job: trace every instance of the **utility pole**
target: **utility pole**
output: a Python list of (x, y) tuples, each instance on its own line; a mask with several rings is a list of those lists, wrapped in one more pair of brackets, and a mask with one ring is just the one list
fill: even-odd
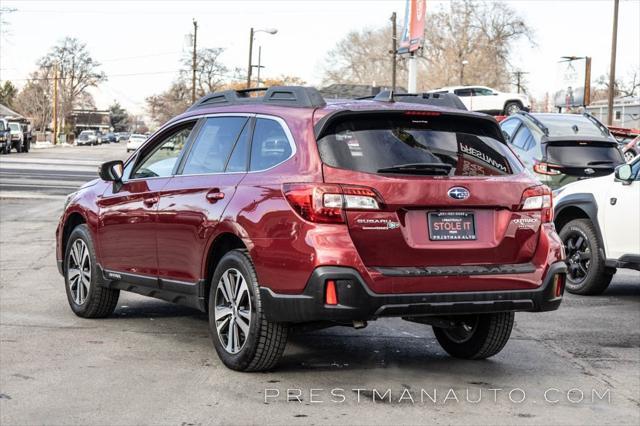
[(193, 43), (192, 66), (192, 103), (194, 103), (196, 99), (196, 77), (197, 55), (197, 32), (198, 26), (197, 22), (194, 18), (193, 21), (194, 30), (193, 37)]
[(252, 51), (254, 35), (254, 29), (255, 28), (251, 27), (250, 32), (249, 54), (248, 68), (247, 75), (247, 88), (251, 88), (252, 63)]
[(619, 0), (614, 0), (614, 10), (613, 23), (612, 40), (611, 55), (610, 66), (609, 81), (608, 104), (608, 114), (607, 123), (609, 126), (613, 124), (613, 103), (615, 87), (615, 74), (616, 58), (617, 38), (618, 16)]
[(585, 75), (584, 106), (590, 105), (591, 87), (591, 57), (585, 57)]
[(523, 91), (522, 84), (522, 77), (524, 74), (528, 74), (528, 72), (519, 71), (515, 71), (514, 73), (516, 77), (516, 79), (517, 93), (521, 93)]
[(392, 56), (392, 92), (396, 92), (396, 78), (397, 56), (397, 40), (396, 19), (397, 17), (396, 12), (393, 12), (391, 17), (392, 27), (392, 52), (391, 50)]
[(58, 116), (57, 118), (58, 112), (57, 108), (58, 100), (58, 67), (57, 63), (53, 63), (54, 71), (54, 85), (53, 108), (52, 110), (53, 114), (53, 145), (57, 144), (58, 126)]

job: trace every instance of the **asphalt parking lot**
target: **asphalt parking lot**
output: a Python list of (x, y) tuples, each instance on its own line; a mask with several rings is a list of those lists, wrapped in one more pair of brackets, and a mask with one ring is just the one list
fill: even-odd
[(518, 313), (512, 338), (500, 355), (486, 361), (464, 361), (452, 359), (438, 346), (430, 327), (397, 320), (372, 321), (366, 329), (336, 328), (293, 335), (280, 366), (270, 373), (236, 373), (225, 368), (215, 354), (208, 333), (206, 316), (194, 310), (123, 292), (114, 316), (101, 320), (78, 319), (67, 306), (63, 280), (56, 269), (54, 231), (66, 194), (95, 174), (95, 166), (103, 160), (126, 157), (124, 143), (104, 146), (56, 148), (0, 157), (0, 424), (236, 424), (259, 423), (286, 424), (628, 424), (640, 425), (640, 272), (620, 271), (602, 297), (567, 296), (559, 311), (540, 314)]

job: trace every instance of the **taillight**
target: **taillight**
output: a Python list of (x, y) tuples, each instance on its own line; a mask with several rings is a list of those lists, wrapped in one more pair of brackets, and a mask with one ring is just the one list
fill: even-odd
[(380, 210), (381, 199), (374, 190), (370, 188), (350, 185), (294, 183), (283, 184), (283, 192), (288, 202), (299, 215), (306, 220), (318, 223), (345, 223), (344, 210)]
[(543, 223), (547, 223), (553, 221), (552, 194), (550, 188), (544, 185), (537, 185), (539, 186), (530, 187), (524, 190), (521, 199), (520, 210), (524, 211), (537, 210), (541, 210), (541, 219)]
[(561, 172), (552, 168), (554, 166), (549, 163), (543, 162), (535, 162), (533, 169), (536, 173), (546, 175), (557, 175), (561, 174)]
[(416, 110), (412, 111), (407, 111), (403, 114), (413, 116), (440, 116), (441, 114), (440, 112), (434, 111), (427, 111)]

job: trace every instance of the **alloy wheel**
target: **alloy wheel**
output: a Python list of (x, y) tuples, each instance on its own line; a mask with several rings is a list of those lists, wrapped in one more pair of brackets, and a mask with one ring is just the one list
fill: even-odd
[(581, 284), (587, 277), (591, 260), (591, 251), (589, 242), (584, 235), (576, 231), (571, 231), (566, 237), (564, 242), (565, 250), (568, 266), (568, 275), (570, 280), (575, 284)]
[(478, 326), (479, 320), (478, 315), (459, 321), (456, 327), (448, 328), (443, 329), (444, 334), (452, 341), (459, 344), (464, 343), (471, 339), (475, 333)]
[(67, 271), (68, 284), (71, 291), (72, 297), (76, 305), (83, 305), (87, 299), (88, 294), (91, 284), (91, 261), (88, 248), (85, 242), (81, 238), (74, 241), (70, 251), (69, 260)]
[(243, 348), (248, 338), (251, 322), (251, 300), (247, 281), (239, 270), (230, 268), (223, 273), (217, 285), (215, 296), (215, 306), (214, 315), (216, 328), (219, 339), (226, 351), (231, 354), (236, 354)]
[(507, 108), (507, 115), (511, 115), (515, 114), (521, 110), (521, 109), (518, 104), (514, 103), (511, 103)]

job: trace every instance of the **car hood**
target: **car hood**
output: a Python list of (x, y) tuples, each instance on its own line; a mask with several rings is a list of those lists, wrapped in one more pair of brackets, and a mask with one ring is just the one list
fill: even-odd
[(580, 180), (568, 184), (554, 191), (554, 204), (556, 204), (568, 195), (579, 193), (596, 193), (600, 191), (604, 191), (611, 183), (614, 178), (613, 173), (605, 176)]

